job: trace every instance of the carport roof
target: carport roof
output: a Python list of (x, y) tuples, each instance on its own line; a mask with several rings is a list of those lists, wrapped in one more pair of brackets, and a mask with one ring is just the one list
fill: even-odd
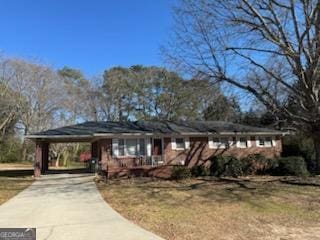
[(192, 135), (201, 134), (215, 134), (213, 133), (222, 134), (267, 134), (274, 135), (283, 134), (283, 132), (271, 129), (248, 126), (234, 123), (219, 121), (131, 121), (116, 122), (110, 121), (102, 121), (96, 122), (90, 121), (74, 125), (43, 131), (27, 136), (30, 139), (66, 138), (89, 139), (95, 137), (119, 135), (123, 135), (127, 134), (132, 135), (141, 135), (164, 134), (170, 135), (173, 134), (188, 134)]

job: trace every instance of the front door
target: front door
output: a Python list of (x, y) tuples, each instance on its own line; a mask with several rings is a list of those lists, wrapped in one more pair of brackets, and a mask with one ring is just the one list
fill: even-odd
[(153, 141), (153, 151), (152, 155), (153, 155), (157, 156), (162, 155), (162, 139), (156, 138)]

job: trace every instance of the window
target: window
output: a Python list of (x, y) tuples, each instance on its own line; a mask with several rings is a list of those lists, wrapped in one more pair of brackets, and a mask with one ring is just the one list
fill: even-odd
[[(118, 139), (118, 143), (115, 139), (115, 145), (113, 145), (113, 151), (116, 156), (122, 156), (120, 157), (127, 156), (144, 156), (145, 154), (145, 139), (141, 138), (129, 138), (127, 139)], [(118, 148), (118, 152), (117, 150)]]
[(240, 137), (239, 140), (239, 147), (242, 148), (247, 148), (247, 139), (244, 137)]
[(132, 156), (136, 156), (137, 154), (137, 139), (126, 139), (126, 145), (127, 155)]
[(259, 137), (257, 142), (257, 146), (262, 147), (272, 147), (272, 138), (270, 137)]
[(139, 146), (138, 144), (139, 150), (139, 155), (141, 156), (145, 155), (145, 141), (142, 137), (140, 140), (139, 138)]
[(259, 138), (258, 141), (258, 146), (265, 146), (264, 138)]
[(229, 139), (227, 138), (221, 138), (220, 141), (222, 147), (227, 148), (229, 147)]
[(223, 138), (212, 138), (212, 143), (209, 142), (209, 147), (212, 148), (228, 148), (229, 146), (229, 139), (225, 137)]
[(272, 147), (272, 138), (270, 137), (266, 137), (265, 140), (265, 146), (268, 147)]
[(185, 149), (185, 143), (184, 138), (178, 138), (174, 139), (176, 140), (176, 149)]
[(118, 155), (121, 156), (125, 156), (125, 140), (123, 139), (119, 139), (118, 146), (119, 151)]
[(220, 144), (220, 142), (219, 138), (213, 138), (212, 142), (213, 140), (213, 146), (214, 148), (218, 148)]

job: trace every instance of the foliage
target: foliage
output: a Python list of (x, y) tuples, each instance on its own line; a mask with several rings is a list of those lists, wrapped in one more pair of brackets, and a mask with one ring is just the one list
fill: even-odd
[(218, 87), (212, 84), (209, 80), (197, 79), (185, 80), (176, 73), (165, 70), (167, 69), (156, 67), (146, 67), (138, 65), (129, 68), (117, 67), (112, 68), (104, 72), (104, 82), (103, 87), (105, 99), (109, 104), (105, 109), (107, 120), (149, 119), (172, 120), (184, 119), (182, 120), (193, 120), (202, 119), (204, 114), (211, 120), (219, 120), (227, 117), (214, 115), (208, 106), (215, 106), (218, 99), (225, 99), (218, 104), (221, 114), (226, 114), (225, 110), (231, 106), (231, 101), (227, 101), (220, 91)]
[(297, 157), (291, 156), (293, 157), (284, 157), (277, 159), (278, 163), (278, 166), (274, 169), (273, 170), (273, 174), (276, 175), (286, 175), (301, 176), (305, 176), (309, 175), (309, 173), (307, 169), (305, 160), (301, 157)]
[(263, 127), (272, 126), (278, 123), (274, 115), (270, 112), (266, 110), (264, 111), (259, 110), (253, 111), (255, 110), (251, 109), (247, 112), (242, 113), (241, 120), (240, 120), (242, 124), (253, 126), (258, 126)]
[(214, 102), (210, 103), (208, 107), (204, 110), (203, 116), (204, 120), (227, 121), (235, 122), (239, 121), (241, 113), (240, 107), (236, 99), (234, 98), (229, 99), (225, 96), (224, 95), (220, 95), (219, 97), (218, 95)]
[(307, 164), (307, 168), (311, 173), (315, 172), (316, 163), (315, 162), (315, 153), (312, 139), (309, 137), (305, 136), (301, 134), (297, 134), (295, 135), (285, 136), (283, 139), (283, 149), (282, 156), (285, 157), (296, 156), (300, 156), (304, 158)]
[(260, 154), (253, 154), (241, 159), (242, 164), (242, 168), (244, 175), (249, 175), (266, 174), (270, 173), (272, 169), (274, 169), (277, 164), (277, 163), (276, 159), (270, 159)]
[(191, 172), (190, 168), (186, 167), (187, 166), (183, 166), (175, 165), (177, 166), (173, 166), (171, 174), (171, 178), (175, 180), (179, 180), (189, 178), (191, 177)]
[(21, 162), (23, 155), (23, 145), (21, 144), (21, 140), (18, 139), (12, 136), (8, 136), (6, 140), (7, 141), (4, 141), (0, 142), (0, 162), (2, 163), (6, 163)]
[(201, 176), (209, 176), (210, 174), (210, 168), (206, 166), (202, 165), (196, 165), (191, 168), (191, 172), (192, 176), (198, 177)]
[(235, 177), (242, 176), (243, 174), (241, 161), (235, 157), (231, 156), (225, 156), (219, 155), (221, 156), (217, 156), (213, 157), (210, 172), (211, 170), (211, 175), (219, 177), (222, 176), (230, 176)]
[(309, 173), (306, 167), (306, 163), (302, 157), (291, 157), (271, 159), (266, 158), (263, 156), (258, 154), (254, 154), (242, 159), (239, 159), (232, 156), (216, 156), (212, 159), (211, 170), (211, 175), (219, 177), (224, 176), (229, 176), (236, 177), (244, 175), (266, 174), (277, 175), (307, 176)]

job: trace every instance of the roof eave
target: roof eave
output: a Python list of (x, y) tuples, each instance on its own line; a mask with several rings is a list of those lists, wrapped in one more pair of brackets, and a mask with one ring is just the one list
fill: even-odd
[(26, 135), (25, 138), (30, 139), (46, 139), (53, 138), (57, 139), (62, 138), (60, 139), (67, 138), (90, 138), (94, 136), (92, 135)]

